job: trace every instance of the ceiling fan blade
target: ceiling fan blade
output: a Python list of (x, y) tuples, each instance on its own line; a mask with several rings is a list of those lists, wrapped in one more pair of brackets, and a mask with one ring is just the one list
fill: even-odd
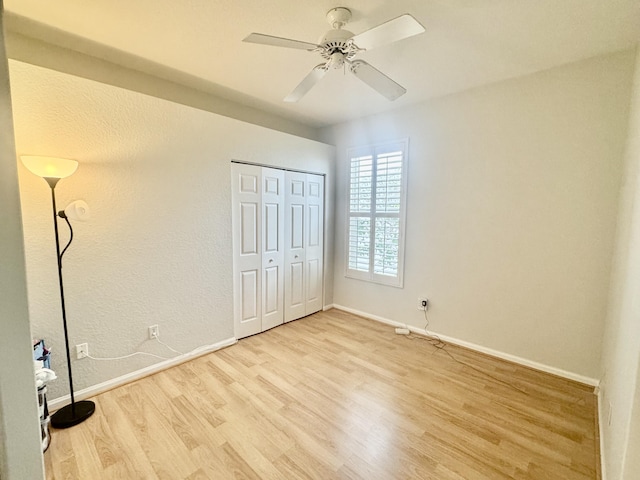
[(252, 33), (242, 40), (245, 42), (274, 46), (298, 49), (307, 50), (313, 50), (319, 47), (317, 44), (284, 38), (256, 33)]
[(293, 103), (298, 101), (318, 82), (323, 78), (327, 71), (324, 64), (320, 64), (315, 67), (284, 100), (286, 102)]
[(350, 71), (358, 78), (392, 102), (399, 97), (406, 93), (406, 89), (378, 70), (363, 60), (356, 60), (350, 63)]
[(357, 46), (364, 49), (369, 50), (379, 46), (388, 44), (419, 34), (425, 32), (425, 28), (410, 14), (405, 14), (352, 37), (352, 39)]

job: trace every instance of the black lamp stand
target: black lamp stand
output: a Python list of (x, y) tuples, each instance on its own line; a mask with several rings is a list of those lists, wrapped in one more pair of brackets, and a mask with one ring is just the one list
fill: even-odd
[(95, 410), (95, 406), (94, 402), (85, 400), (76, 402), (74, 396), (70, 350), (69, 345), (67, 324), (64, 292), (62, 272), (62, 256), (72, 241), (73, 234), (71, 229), (71, 239), (61, 254), (58, 230), (58, 214), (69, 223), (63, 212), (58, 213), (56, 209), (55, 187), (59, 179), (57, 178), (45, 178), (51, 189), (52, 204), (55, 235), (60, 295), (67, 362), (71, 403), (57, 410), (51, 417), (51, 425), (55, 428), (69, 428), (82, 422), (91, 416)]

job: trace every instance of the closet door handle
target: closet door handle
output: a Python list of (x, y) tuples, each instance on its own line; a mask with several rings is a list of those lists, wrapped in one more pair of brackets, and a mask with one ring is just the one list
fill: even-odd
[(273, 259), (269, 259), (269, 263), (273, 263), (274, 260)]
[(295, 255), (294, 258), (297, 258), (295, 259), (299, 258), (299, 255)]

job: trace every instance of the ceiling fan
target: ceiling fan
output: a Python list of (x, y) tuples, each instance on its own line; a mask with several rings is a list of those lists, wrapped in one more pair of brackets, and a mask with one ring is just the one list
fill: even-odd
[(368, 63), (355, 57), (360, 52), (401, 40), (425, 32), (424, 28), (411, 14), (405, 14), (356, 35), (342, 28), (351, 20), (351, 11), (343, 7), (330, 9), (326, 16), (332, 29), (322, 36), (317, 44), (256, 33), (252, 33), (245, 38), (244, 42), (299, 49), (315, 52), (319, 52), (324, 61), (315, 67), (283, 101), (288, 102), (297, 102), (331, 69), (338, 69), (347, 66), (349, 71), (366, 84), (391, 101), (406, 93), (406, 89)]

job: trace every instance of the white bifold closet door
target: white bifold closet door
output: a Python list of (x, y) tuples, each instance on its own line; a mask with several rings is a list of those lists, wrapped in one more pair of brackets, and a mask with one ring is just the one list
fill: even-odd
[(276, 169), (232, 163), (232, 197), (234, 268), (234, 313), (236, 338), (242, 338), (268, 329), (283, 323), (284, 261), (283, 215), (284, 211), (284, 171)]
[(294, 172), (286, 172), (285, 179), (286, 190), (285, 199), (285, 296), (284, 317), (285, 321), (291, 321), (316, 312), (322, 309), (323, 261), (323, 206), (324, 176)]
[(323, 262), (323, 206), (324, 178), (318, 175), (287, 172), (277, 169), (237, 163), (232, 163), (233, 269), (234, 309), (235, 337), (241, 338), (261, 332), (281, 324), (310, 314), (322, 309)]

